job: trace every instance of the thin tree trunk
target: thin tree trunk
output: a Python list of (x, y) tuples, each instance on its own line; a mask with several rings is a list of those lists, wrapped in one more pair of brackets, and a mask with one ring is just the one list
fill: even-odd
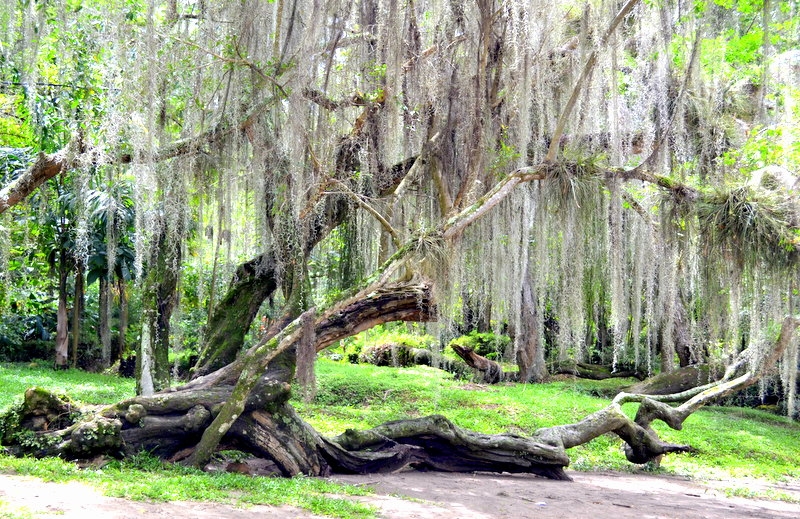
[(55, 349), (55, 368), (66, 368), (69, 360), (68, 325), (67, 296), (67, 280), (66, 257), (66, 251), (62, 248), (59, 254), (59, 273), (58, 296), (57, 327)]
[(99, 281), (99, 322), (98, 333), (101, 345), (101, 368), (106, 369), (110, 366), (111, 360), (111, 336), (109, 319), (110, 307), (110, 285), (107, 276), (100, 276)]
[(141, 323), (141, 336), (137, 348), (135, 373), (136, 381), (136, 394), (144, 396), (150, 396), (155, 393), (156, 381), (156, 377), (154, 365), (154, 348), (155, 310), (151, 309), (145, 308), (142, 314)]
[(519, 381), (525, 383), (537, 383), (543, 381), (547, 373), (545, 363), (544, 347), (541, 343), (538, 327), (538, 313), (531, 285), (530, 272), (526, 266), (522, 290), (521, 313), (519, 327), (514, 338), (516, 349), (516, 358), (519, 371)]
[(72, 367), (76, 369), (78, 360), (78, 348), (80, 343), (81, 327), (81, 320), (83, 312), (84, 298), (84, 275), (82, 266), (79, 261), (76, 267), (73, 303), (72, 330)]
[(126, 284), (124, 278), (118, 278), (117, 282), (119, 301), (119, 318), (118, 331), (119, 335), (118, 340), (118, 358), (122, 360), (126, 347), (126, 337), (128, 325), (129, 315), (128, 303), (126, 289)]
[(212, 321), (216, 296), (216, 290), (218, 273), (219, 257), (219, 250), (221, 246), (223, 221), (224, 203), (224, 198), (221, 192), (218, 196), (218, 223), (216, 231), (215, 242), (213, 250), (214, 260), (213, 258), (212, 276), (209, 290), (207, 314), (207, 323)]
[[(170, 342), (170, 332), (169, 321), (177, 299), (176, 289), (177, 285), (177, 275), (171, 272), (171, 268), (162, 269), (165, 265), (154, 265), (149, 273), (143, 289), (142, 303), (143, 309), (141, 339), (137, 348), (136, 369), (138, 394), (147, 395), (168, 388), (170, 384), (170, 367), (168, 357)], [(158, 264), (164, 260), (156, 260)]]

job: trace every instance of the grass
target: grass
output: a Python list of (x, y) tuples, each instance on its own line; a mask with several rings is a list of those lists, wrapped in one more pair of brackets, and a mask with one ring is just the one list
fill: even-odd
[(134, 396), (135, 392), (135, 385), (134, 380), (71, 369), (62, 371), (53, 371), (48, 364), (38, 363), (28, 364), (0, 364), (0, 410), (17, 401), (21, 401), (24, 391), (31, 387), (40, 386), (59, 393), (68, 394), (72, 399), (85, 404), (106, 404)]
[[(301, 415), (323, 435), (336, 435), (348, 428), (369, 428), (390, 420), (441, 413), (463, 427), (486, 433), (511, 432), (528, 435), (543, 427), (574, 422), (608, 405), (608, 399), (596, 397), (634, 382), (630, 380), (585, 381), (565, 380), (536, 385), (504, 384), (489, 387), (455, 380), (445, 372), (427, 367), (391, 368), (348, 364), (322, 359), (317, 363), (318, 395), (312, 403), (293, 401)], [(29, 475), (52, 481), (82, 480), (101, 488), (107, 495), (146, 500), (199, 500), (243, 504), (293, 505), (333, 517), (374, 518), (375, 510), (346, 498), (367, 493), (369, 489), (335, 484), (320, 478), (255, 478), (239, 474), (208, 474), (178, 466), (164, 465), (152, 457), (142, 455), (98, 469), (79, 470), (74, 464), (55, 459), (35, 460), (0, 456), (0, 471)], [(689, 417), (683, 431), (673, 431), (658, 423), (654, 425), (664, 440), (689, 444), (699, 449), (695, 454), (666, 456), (657, 472), (704, 478), (735, 479), (746, 477), (777, 483), (800, 477), (800, 424), (759, 410), (711, 406)], [(133, 381), (75, 371), (56, 372), (37, 365), (0, 365), (0, 409), (18, 400), (25, 388), (36, 385), (70, 394), (78, 401), (91, 404), (108, 403), (133, 395)], [(625, 461), (619, 438), (606, 434), (585, 445), (570, 450), (571, 468), (579, 470), (643, 470)], [(761, 493), (757, 497), (783, 499), (774, 492)], [(632, 416), (636, 406), (627, 404), (625, 410)], [(733, 495), (747, 493), (731, 486)]]
[(375, 514), (372, 508), (339, 496), (365, 495), (371, 490), (360, 487), (337, 484), (325, 479), (303, 477), (285, 478), (254, 477), (233, 473), (205, 473), (195, 469), (164, 463), (146, 453), (129, 459), (113, 462), (100, 469), (80, 469), (74, 464), (55, 458), (38, 459), (26, 458), (18, 459), (0, 455), (0, 471), (35, 477), (51, 482), (82, 481), (101, 489), (105, 495), (141, 501), (211, 501), (237, 505), (290, 505), (306, 509), (315, 514), (346, 518), (372, 518)]
[(15, 507), (0, 498), (0, 519), (32, 519), (36, 516), (24, 507)]
[[(535, 385), (511, 385), (481, 386), (454, 380), (439, 370), (426, 367), (390, 368), (336, 363), (322, 359), (317, 365), (318, 395), (313, 403), (294, 402), (301, 415), (324, 435), (336, 435), (348, 428), (369, 428), (388, 420), (416, 417), (436, 413), (445, 415), (460, 426), (485, 433), (511, 432), (530, 435), (538, 428), (575, 422), (609, 404), (609, 400), (595, 396), (632, 384), (635, 380), (611, 379), (603, 381), (567, 380)], [(703, 478), (728, 478), (755, 477), (777, 482), (800, 477), (800, 424), (764, 411), (729, 407), (707, 407), (689, 417), (682, 431), (673, 431), (658, 421), (653, 425), (663, 439), (675, 443), (692, 445), (699, 451), (692, 454), (666, 456), (657, 472)], [(642, 470), (625, 460), (621, 441), (614, 435), (606, 435), (570, 450), (571, 468), (578, 470)], [(631, 416), (635, 415), (636, 405), (628, 404), (624, 410)]]

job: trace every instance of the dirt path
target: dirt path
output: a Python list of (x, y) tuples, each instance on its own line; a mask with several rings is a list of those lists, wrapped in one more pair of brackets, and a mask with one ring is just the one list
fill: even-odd
[[(455, 474), (404, 472), (399, 474), (335, 477), (337, 481), (373, 486), (377, 494), (359, 499), (380, 508), (380, 517), (388, 519), (424, 518), (429, 519), (488, 519), (612, 517), (616, 519), (677, 518), (684, 519), (705, 518), (709, 519), (800, 518), (800, 504), (726, 497), (720, 488), (733, 486), (744, 487), (744, 482), (703, 484), (679, 478), (638, 474), (569, 472), (575, 481), (571, 483), (552, 481), (528, 476), (497, 474)], [(259, 506), (240, 508), (220, 504), (195, 502), (143, 503), (102, 496), (97, 490), (80, 483), (56, 484), (19, 476), (0, 475), (0, 519), (10, 512), (23, 516), (27, 513), (38, 518), (84, 519), (89, 516), (115, 519), (168, 517), (174, 519), (314, 518), (310, 513), (292, 508)], [(800, 500), (800, 485), (787, 485), (773, 489)], [(747, 488), (758, 490), (752, 482)]]
[[(567, 483), (520, 475), (479, 474), (475, 475), (408, 472), (376, 478), (344, 476), (335, 479), (352, 483), (369, 482), (378, 492), (376, 499), (387, 518), (407, 518), (514, 519), (534, 517), (538, 519), (585, 518), (642, 519), (648, 518), (711, 519), (789, 518), (797, 519), (800, 515), (800, 504), (725, 497), (724, 493), (707, 484), (700, 484), (680, 478), (639, 474), (570, 472), (575, 482)], [(800, 500), (800, 485), (793, 487), (786, 485), (779, 490)], [(411, 501), (387, 497), (394, 494), (416, 498)]]

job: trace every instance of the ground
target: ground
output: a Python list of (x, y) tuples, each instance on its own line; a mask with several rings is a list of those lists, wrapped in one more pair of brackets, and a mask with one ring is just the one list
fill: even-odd
[[(768, 486), (744, 480), (732, 481), (698, 482), (676, 477), (604, 472), (569, 472), (575, 482), (552, 481), (525, 475), (491, 474), (450, 474), (410, 471), (388, 475), (336, 476), (335, 480), (376, 488), (375, 495), (358, 498), (377, 507), (380, 517), (388, 519), (491, 519), (612, 517), (616, 519), (643, 519), (650, 518), (711, 519), (800, 518), (800, 503), (725, 497), (724, 488), (740, 488), (755, 492), (778, 492), (800, 502), (800, 482)], [(92, 517), (115, 519), (169, 517), (173, 519), (201, 519), (312, 518), (316, 517), (300, 509), (260, 506), (240, 508), (214, 503), (183, 502), (161, 503), (136, 502), (102, 496), (97, 490), (80, 483), (56, 484), (20, 476), (0, 475), (0, 518), (7, 517), (9, 512), (25, 517), (73, 519)]]

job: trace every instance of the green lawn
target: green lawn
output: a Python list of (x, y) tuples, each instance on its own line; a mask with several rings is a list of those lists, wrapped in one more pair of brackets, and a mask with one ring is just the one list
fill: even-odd
[[(389, 368), (338, 363), (322, 358), (317, 365), (318, 394), (313, 402), (293, 401), (301, 414), (324, 435), (336, 435), (348, 428), (367, 428), (389, 420), (441, 413), (463, 427), (486, 433), (512, 432), (527, 435), (542, 427), (573, 422), (607, 405), (608, 400), (593, 395), (605, 394), (632, 382), (624, 379), (599, 382), (569, 380), (537, 385), (514, 385), (483, 386), (455, 380), (445, 372), (427, 367)], [(237, 474), (207, 474), (178, 466), (166, 466), (146, 455), (108, 465), (101, 470), (79, 470), (75, 465), (57, 460), (14, 459), (0, 454), (0, 471), (21, 473), (55, 481), (79, 479), (98, 485), (108, 495), (151, 500), (210, 500), (234, 503), (289, 504), (336, 517), (374, 517), (374, 510), (337, 496), (362, 494), (369, 489), (338, 485), (317, 478), (253, 478)], [(682, 432), (656, 426), (663, 438), (676, 443), (687, 443), (699, 449), (696, 454), (667, 456), (657, 472), (702, 477), (730, 478), (746, 476), (778, 481), (800, 477), (800, 424), (762, 411), (737, 408), (710, 407), (688, 418)], [(17, 401), (27, 387), (38, 386), (69, 394), (80, 402), (91, 404), (109, 403), (133, 395), (133, 380), (71, 370), (58, 372), (37, 365), (0, 365), (0, 409)], [(607, 434), (586, 445), (570, 450), (573, 470), (642, 470), (625, 461), (618, 438)], [(625, 410), (633, 415), (636, 406), (628, 405)]]
[[(296, 401), (296, 406), (307, 420), (323, 434), (338, 434), (348, 427), (367, 428), (388, 420), (438, 413), (446, 416), (462, 427), (486, 433), (511, 432), (529, 434), (542, 427), (574, 422), (607, 405), (610, 400), (593, 396), (632, 384), (634, 380), (612, 379), (604, 381), (569, 380), (536, 385), (505, 384), (494, 386), (480, 386), (453, 380), (441, 371), (426, 367), (402, 368), (384, 368), (365, 365), (349, 365), (321, 360), (317, 366), (318, 392), (316, 400), (311, 405)], [(788, 478), (800, 478), (800, 423), (764, 411), (725, 407), (708, 407), (689, 417), (682, 431), (673, 431), (659, 422), (653, 425), (663, 439), (676, 443), (690, 444), (699, 450), (695, 454), (665, 456), (659, 471), (696, 477), (731, 477), (752, 476), (778, 481)], [(625, 460), (621, 441), (614, 435), (605, 435), (587, 444), (570, 450), (571, 468), (579, 470), (634, 470), (638, 468)], [(625, 409), (632, 417), (635, 413), (635, 404), (627, 404)]]

